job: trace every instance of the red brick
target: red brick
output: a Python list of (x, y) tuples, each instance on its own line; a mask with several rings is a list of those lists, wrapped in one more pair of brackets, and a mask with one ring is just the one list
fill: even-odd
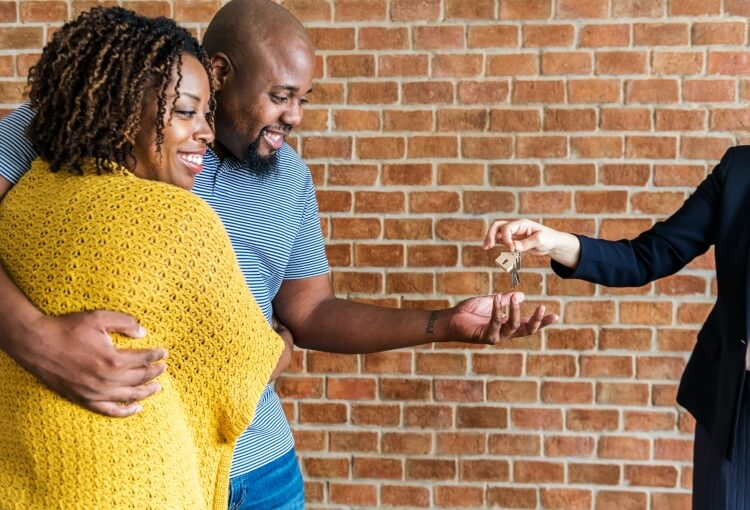
[(575, 197), (576, 210), (581, 213), (625, 212), (627, 208), (627, 203), (628, 193), (625, 191), (577, 191)]
[(400, 420), (400, 405), (384, 405), (378, 404), (374, 405), (362, 404), (353, 404), (351, 407), (351, 423), (356, 425), (394, 426), (399, 424)]
[(508, 481), (510, 477), (510, 469), (509, 462), (504, 460), (462, 460), (460, 464), (460, 480), (473, 481)]
[(452, 408), (448, 406), (426, 405), (420, 406), (405, 406), (403, 413), (404, 419), (404, 425), (408, 427), (415, 427), (435, 429), (439, 429), (450, 428), (453, 423), (453, 413)]
[(632, 210), (636, 212), (664, 214), (669, 214), (678, 209), (682, 204), (686, 197), (684, 193), (678, 192), (640, 192), (632, 194), (631, 199)]
[(572, 137), (570, 141), (571, 149), (571, 153), (578, 158), (618, 158), (622, 156), (623, 150), (623, 139), (619, 136), (601, 136), (597, 137), (589, 136), (583, 136), (579, 137)]
[(620, 478), (620, 470), (619, 466), (610, 464), (583, 464), (571, 463), (568, 467), (568, 478), (570, 483), (579, 484), (610, 485), (617, 485)]
[(509, 93), (509, 85), (507, 81), (486, 81), (474, 82), (470, 81), (468, 82), (460, 82), (458, 86), (458, 102), (466, 104), (495, 104), (507, 101)]
[(355, 144), (357, 154), (360, 159), (374, 159), (378, 160), (387, 159), (400, 159), (404, 157), (405, 153), (406, 142), (403, 137), (358, 137)]
[(383, 287), (382, 280), (382, 275), (375, 273), (347, 272), (337, 271), (332, 276), (332, 280), (335, 292), (339, 293), (358, 292), (370, 293), (381, 292)]
[(668, 14), (671, 16), (691, 16), (714, 15), (721, 14), (722, 2), (721, 0), (683, 0), (680, 2), (670, 2)]
[(483, 59), (482, 55), (472, 54), (453, 54), (447, 55), (443, 54), (439, 54), (432, 57), (432, 75), (436, 77), (467, 77), (479, 75), (482, 71), (483, 63)]
[(545, 439), (545, 455), (549, 457), (579, 457), (583, 456), (588, 457), (594, 452), (595, 440), (593, 437), (585, 436), (550, 436)]
[(493, 109), (490, 112), (490, 130), (495, 131), (509, 132), (530, 131), (540, 131), (541, 127), (541, 116), (539, 110)]
[(458, 259), (457, 246), (435, 246), (431, 245), (419, 246), (407, 246), (407, 264), (412, 267), (443, 267), (456, 266)]
[(634, 45), (639, 46), (666, 46), (687, 45), (689, 41), (688, 23), (636, 23), (634, 26)]
[(553, 509), (578, 510), (590, 510), (593, 496), (592, 491), (585, 489), (557, 488), (545, 488), (541, 490), (541, 499), (543, 508)]
[(470, 25), (468, 28), (468, 47), (473, 48), (515, 48), (519, 46), (519, 27), (510, 25), (482, 25), (474, 26)]
[(430, 382), (426, 379), (390, 378), (386, 379), (379, 379), (379, 390), (380, 398), (384, 400), (424, 400), (429, 398), (430, 394)]
[(706, 124), (707, 112), (703, 110), (658, 109), (656, 111), (656, 129), (660, 131), (685, 131), (696, 130), (701, 131), (706, 129)]
[(487, 59), (487, 76), (507, 76), (536, 75), (538, 72), (538, 60), (535, 55), (523, 54), (511, 54), (507, 55), (490, 55)]
[(584, 25), (580, 30), (578, 47), (583, 48), (592, 48), (613, 47), (628, 46), (630, 39), (630, 29), (629, 25), (623, 24), (616, 25), (610, 24), (604, 25)]
[(527, 360), (527, 371), (528, 375), (538, 376), (561, 377), (572, 377), (576, 375), (576, 361), (574, 356), (564, 355), (537, 355), (529, 354)]
[(472, 366), (474, 373), (502, 376), (521, 376), (523, 367), (523, 357), (519, 354), (494, 354), (476, 353), (472, 355)]
[(520, 135), (516, 137), (516, 156), (522, 158), (532, 158), (563, 157), (567, 156), (567, 139), (563, 136), (536, 136)]
[(478, 381), (457, 379), (451, 379), (447, 380), (441, 379), (434, 382), (434, 390), (435, 400), (440, 401), (452, 401), (479, 402), (484, 399), (484, 385), (482, 381)]
[(647, 53), (644, 51), (600, 51), (596, 53), (596, 71), (598, 75), (605, 74), (642, 74), (646, 72), (647, 60)]
[(664, 379), (678, 380), (681, 376), (686, 363), (684, 358), (666, 357), (641, 357), (636, 360), (636, 376), (640, 379), (649, 379), (666, 380)]
[[(409, 38), (408, 29), (404, 27), (388, 28), (390, 27), (379, 27), (363, 26), (359, 28), (357, 43), (360, 49), (408, 49), (409, 45)], [(393, 55), (384, 55), (383, 57), (396, 57)], [(338, 29), (342, 31), (347, 29)]]
[(592, 384), (585, 382), (543, 382), (541, 390), (541, 398), (544, 403), (557, 403), (561, 404), (570, 403), (589, 403), (593, 402), (593, 393)]
[(596, 170), (594, 164), (547, 164), (544, 168), (544, 182), (548, 185), (594, 185), (596, 178)]
[(487, 496), (487, 504), (494, 507), (509, 508), (517, 508), (532, 509), (537, 508), (537, 502), (536, 489), (530, 488), (496, 487), (490, 487)]
[(542, 74), (549, 75), (591, 74), (593, 67), (592, 58), (589, 53), (581, 52), (548, 52), (542, 54)]
[(440, 26), (418, 26), (413, 29), (414, 49), (460, 49), (465, 47), (464, 26), (456, 26), (442, 25)]
[(415, 507), (422, 507), (426, 508), (430, 506), (430, 492), (427, 488), (419, 486), (409, 486), (397, 485), (393, 486), (383, 485), (381, 489), (381, 503), (387, 506), (396, 506), (400, 507), (404, 505)]
[(573, 431), (593, 431), (614, 430), (618, 428), (619, 416), (618, 410), (590, 409), (571, 409), (566, 412), (566, 421), (567, 429)]
[(351, 28), (311, 28), (307, 28), (307, 32), (311, 39), (315, 47), (319, 50), (353, 50), (355, 47), (355, 31)]
[(490, 19), (494, 18), (494, 0), (476, 0), (472, 2), (466, 2), (462, 0), (446, 0), (446, 18), (471, 19)]
[(569, 24), (559, 25), (544, 24), (542, 25), (523, 25), (523, 47), (536, 47), (545, 48), (556, 47), (573, 46), (575, 38), (575, 27)]
[(624, 415), (625, 431), (646, 431), (673, 430), (676, 424), (676, 417), (673, 411), (659, 413), (652, 411), (645, 412), (635, 411), (626, 411)]
[(534, 165), (516, 164), (502, 164), (498, 165), (491, 165), (489, 169), (490, 170), (489, 179), (491, 185), (498, 186), (521, 186), (525, 187), (532, 186), (538, 186), (540, 183), (540, 174), (538, 166)]
[(327, 75), (331, 77), (371, 77), (375, 76), (375, 60), (373, 55), (365, 55), (356, 54), (352, 55), (330, 55), (326, 56)]
[(405, 198), (403, 193), (399, 192), (363, 192), (355, 192), (355, 210), (358, 212), (403, 212), (405, 208)]
[(750, 73), (750, 56), (745, 52), (711, 51), (708, 55), (708, 74), (724, 74), (733, 76)]
[(688, 462), (693, 460), (693, 445), (692, 440), (669, 439), (665, 438), (659, 438), (655, 440), (654, 449), (654, 459), (659, 460)]
[(418, 239), (430, 239), (432, 231), (432, 220), (426, 219), (384, 219), (384, 239), (407, 239), (411, 240)]
[(500, 3), (500, 18), (504, 20), (518, 20), (541, 19), (548, 19), (552, 13), (552, 0), (506, 0)]
[(501, 212), (509, 212), (513, 210), (515, 206), (515, 200), (512, 193), (503, 191), (464, 191), (464, 211), (468, 213)]
[(636, 487), (640, 486), (659, 487), (675, 487), (677, 482), (677, 469), (673, 466), (660, 466), (638, 465), (626, 465), (624, 469), (624, 478), (630, 485)]
[(705, 80), (699, 79), (697, 80), (685, 80), (683, 84), (683, 100), (689, 102), (698, 102), (702, 103), (713, 102), (735, 102), (735, 92), (736, 84), (735, 80)]
[(652, 69), (655, 74), (698, 74), (702, 73), (704, 60), (704, 53), (695, 51), (653, 51), (652, 60)]
[(712, 130), (729, 131), (746, 131), (750, 130), (750, 108), (742, 108), (738, 109), (711, 109), (710, 127)]
[(346, 477), (349, 473), (349, 463), (348, 459), (342, 458), (315, 458), (307, 457), (302, 459), (302, 464), (306, 475), (313, 477)]
[(603, 103), (620, 102), (621, 91), (622, 85), (620, 80), (612, 79), (582, 79), (578, 80), (568, 80), (568, 99), (570, 103)]
[(394, 82), (353, 82), (349, 84), (349, 91), (347, 101), (350, 104), (391, 104), (396, 102), (398, 98), (398, 85)]
[(612, 0), (612, 7), (613, 17), (619, 18), (622, 17), (662, 17), (665, 13), (666, 0)]
[(342, 137), (305, 137), (302, 153), (302, 156), (307, 159), (325, 158), (329, 159), (334, 158), (350, 159), (352, 155), (352, 139), (349, 137)]
[(391, 20), (396, 21), (437, 20), (440, 14), (440, 0), (393, 0), (391, 4)]
[(607, 17), (608, 4), (607, 0), (558, 0), (557, 7), (557, 16), (561, 18), (573, 19), (588, 18), (603, 18)]
[(495, 455), (528, 456), (537, 456), (541, 454), (541, 443), (539, 435), (505, 434), (492, 434), (489, 439), (489, 449), (490, 453)]
[(652, 336), (651, 331), (647, 329), (631, 328), (624, 329), (612, 328), (603, 328), (600, 335), (599, 346), (600, 350), (620, 350), (643, 351), (651, 349), (651, 340)]
[(342, 404), (306, 403), (299, 403), (299, 419), (300, 423), (309, 423), (328, 424), (345, 423), (347, 415), (346, 405)]
[[(379, 438), (377, 432), (361, 431), (333, 431), (329, 433), (330, 445), (330, 450), (338, 452), (347, 452), (351, 451), (362, 452), (374, 452), (378, 450), (379, 442)], [(341, 380), (342, 384), (346, 380)]]
[(547, 348), (557, 350), (573, 350), (580, 351), (593, 349), (596, 346), (595, 333), (592, 329), (574, 329), (568, 328), (562, 329), (558, 328), (547, 331)]
[(618, 405), (638, 405), (647, 406), (649, 399), (649, 390), (648, 386), (644, 384), (606, 383), (598, 383), (596, 390), (596, 403)]
[(335, 21), (357, 21), (364, 20), (371, 21), (384, 20), (386, 15), (387, 5), (386, 0), (335, 0)]
[(457, 470), (456, 461), (445, 459), (414, 459), (406, 458), (406, 480), (450, 480), (455, 478)]
[(382, 458), (356, 457), (353, 461), (353, 475), (355, 478), (392, 479), (400, 480), (403, 476), (403, 470), (402, 461), (398, 459)]
[(691, 41), (692, 45), (741, 45), (745, 43), (745, 35), (747, 27), (745, 22), (694, 22), (691, 28)]
[(502, 429), (508, 427), (508, 412), (506, 408), (496, 407), (474, 407), (458, 406), (456, 413), (456, 426), (459, 428), (479, 428)]
[(733, 138), (727, 137), (697, 137), (683, 136), (681, 142), (681, 147), (680, 156), (685, 159), (710, 160), (718, 161), (723, 156), (727, 149), (734, 144)]
[(625, 95), (626, 103), (668, 103), (679, 101), (678, 90), (678, 81), (671, 79), (643, 79), (641, 80), (628, 80), (625, 84)]
[(564, 478), (564, 464), (542, 461), (518, 460), (514, 462), (513, 480), (518, 483), (562, 483)]
[(316, 83), (314, 90), (310, 97), (312, 102), (317, 105), (334, 104), (341, 104), (344, 100), (344, 91), (343, 84), (339, 83)]
[(484, 508), (484, 489), (479, 487), (451, 486), (442, 485), (435, 488), (434, 495), (435, 503), (437, 507), (452, 508), (460, 507), (477, 508)]
[(596, 493), (595, 506), (596, 510), (644, 510), (647, 506), (648, 497), (647, 493), (628, 491), (600, 491)]
[(330, 482), (328, 488), (330, 501), (333, 503), (344, 504), (354, 506), (374, 506), (377, 502), (377, 488), (375, 485), (350, 483), (345, 484), (341, 483)]
[(599, 177), (602, 184), (609, 185), (622, 185), (641, 186), (645, 185), (649, 178), (650, 174), (648, 165), (632, 164), (608, 164), (600, 166)]
[(625, 150), (627, 158), (664, 159), (671, 159), (677, 157), (677, 141), (675, 137), (661, 136), (627, 136), (625, 142)]
[[(217, 1), (207, 0), (176, 0), (174, 4), (174, 19), (181, 22), (204, 22), (209, 19), (222, 5)], [(316, 13), (322, 13), (323, 3), (301, 0), (286, 0), (285, 6), (299, 17), (307, 21), (312, 18), (307, 17), (313, 10), (307, 11), (300, 9), (297, 11), (291, 10), (306, 4), (310, 5), (316, 4)], [(330, 19), (330, 15), (326, 16), (324, 13), (320, 19)]]
[(668, 352), (672, 351), (685, 352), (689, 352), (693, 350), (696, 342), (696, 331), (693, 329), (665, 329), (658, 332), (657, 340), (660, 351)]
[(383, 112), (384, 118), (384, 131), (433, 131), (433, 115), (431, 111), (419, 110), (402, 111), (394, 110), (386, 110)]
[(750, 6), (743, 0), (727, 0), (725, 8), (726, 10), (726, 14), (733, 15), (746, 16), (750, 16)]
[(403, 100), (405, 104), (415, 103), (420, 104), (445, 103), (449, 103), (453, 101), (454, 91), (454, 85), (450, 82), (408, 82), (403, 84)]
[[(653, 510), (673, 510), (677, 509), (690, 508), (691, 504), (691, 493), (673, 493), (652, 493)], [(683, 475), (683, 481), (687, 478)]]
[[(495, 381), (491, 381), (487, 383), (487, 401), (508, 402), (536, 402), (538, 391), (537, 383), (530, 381), (504, 380), (499, 380)], [(519, 418), (520, 422), (515, 424), (523, 427), (524, 417)], [(516, 418), (514, 415), (514, 423)]]
[(593, 131), (596, 127), (596, 111), (593, 109), (563, 109), (549, 108), (545, 110), (544, 121), (544, 131)]
[(436, 453), (441, 454), (456, 454), (460, 455), (481, 454), (485, 453), (487, 440), (486, 434), (482, 433), (466, 432), (440, 432), (436, 434)]
[(482, 109), (441, 109), (437, 114), (437, 131), (463, 132), (470, 131), (484, 131), (487, 125), (488, 119), (488, 114), (486, 110)]
[(620, 131), (651, 130), (651, 118), (652, 114), (650, 110), (643, 108), (602, 108), (600, 112), (600, 127), (604, 130)]
[[(48, 0), (43, 2), (33, 1), (23, 1), (19, 3), (20, 20), (25, 21), (54, 22), (67, 20), (68, 7), (66, 3), (61, 1), (52, 1)], [(0, 14), (1, 19), (13, 22), (15, 19), (15, 8), (13, 8), (11, 17), (10, 8), (7, 15)], [(169, 4), (165, 2), (161, 4), (166, 7), (166, 16), (170, 14)], [(137, 2), (136, 4), (146, 3), (151, 4), (151, 2)], [(131, 2), (131, 8), (133, 3)]]
[[(43, 44), (43, 33), (41, 27), (4, 27), (0, 33), (0, 49), (7, 49), (12, 50), (41, 48)], [(12, 102), (10, 101), (2, 101), (5, 102)]]
[(571, 207), (571, 193), (563, 191), (551, 191), (547, 192), (524, 192), (520, 193), (520, 199), (519, 212), (523, 214), (548, 213), (557, 213), (570, 211)]

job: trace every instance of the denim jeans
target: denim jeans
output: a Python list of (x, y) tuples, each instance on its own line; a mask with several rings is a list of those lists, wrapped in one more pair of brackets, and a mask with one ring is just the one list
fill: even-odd
[(295, 450), (291, 449), (290, 451), (278, 459), (266, 465), (240, 476), (230, 479), (229, 510), (304, 510), (304, 486)]

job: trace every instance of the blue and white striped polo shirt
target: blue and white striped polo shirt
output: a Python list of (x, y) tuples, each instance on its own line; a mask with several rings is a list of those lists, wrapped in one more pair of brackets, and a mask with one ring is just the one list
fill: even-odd
[[(294, 150), (285, 144), (278, 152), (278, 167), (270, 176), (258, 177), (250, 172), (236, 159), (229, 157), (222, 161), (210, 150), (204, 159), (204, 170), (196, 178), (193, 191), (211, 205), (221, 218), (230, 238), (246, 281), (267, 320), (271, 320), (273, 300), (283, 280), (304, 278), (325, 274), (329, 271), (318, 216), (318, 208), (310, 172)], [(270, 384), (261, 399), (253, 422), (241, 436), (236, 445), (230, 477), (235, 477), (272, 462), (293, 448), (293, 438), (277, 395)], [(15, 184), (37, 156), (24, 133), (34, 113), (25, 105), (0, 120), (0, 175)]]

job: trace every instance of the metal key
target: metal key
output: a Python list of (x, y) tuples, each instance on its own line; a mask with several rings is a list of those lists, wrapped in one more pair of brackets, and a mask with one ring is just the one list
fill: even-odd
[(511, 273), (511, 287), (514, 288), (519, 285), (520, 281), (521, 257), (521, 252), (514, 250), (510, 252), (503, 252), (496, 258), (495, 262), (502, 267), (506, 271)]
[(514, 264), (510, 272), (511, 274), (511, 287), (513, 288), (517, 287), (520, 283), (521, 256), (521, 252), (514, 250), (512, 254), (514, 258)]

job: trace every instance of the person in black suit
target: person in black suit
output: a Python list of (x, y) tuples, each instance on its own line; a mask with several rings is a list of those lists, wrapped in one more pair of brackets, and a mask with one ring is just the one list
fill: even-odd
[(613, 287), (640, 286), (678, 271), (695, 258), (714, 246), (718, 289), (716, 303), (698, 334), (697, 342), (682, 376), (676, 401), (686, 408), (696, 420), (694, 448), (693, 509), (728, 510), (750, 509), (750, 377), (746, 376), (750, 363), (747, 346), (750, 327), (750, 146), (730, 148), (716, 167), (674, 214), (631, 240), (609, 241), (560, 232), (528, 220), (494, 221), (483, 243), (486, 250), (500, 243), (512, 249), (550, 256), (552, 269), (562, 278), (574, 278)]

